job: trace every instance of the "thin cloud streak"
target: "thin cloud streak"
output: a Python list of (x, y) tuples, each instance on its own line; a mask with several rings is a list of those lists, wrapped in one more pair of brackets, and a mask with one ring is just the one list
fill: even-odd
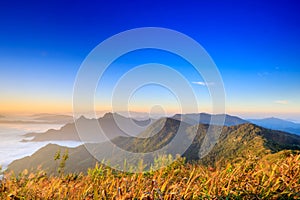
[(277, 100), (273, 102), (275, 103), (285, 105), (287, 105), (289, 102), (286, 100)]
[(203, 86), (207, 86), (214, 85), (214, 83), (212, 82), (207, 82), (209, 83), (205, 82), (199, 81), (197, 82), (191, 82), (194, 84)]

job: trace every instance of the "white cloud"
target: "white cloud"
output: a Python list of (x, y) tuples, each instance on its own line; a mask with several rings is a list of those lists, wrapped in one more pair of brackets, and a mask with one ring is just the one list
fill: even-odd
[(196, 82), (192, 82), (193, 84), (202, 85), (200, 86), (205, 86), (214, 85), (214, 83), (212, 82), (207, 82), (209, 83), (205, 82), (200, 81)]
[(287, 100), (277, 100), (275, 101), (274, 102), (274, 103), (281, 104), (285, 105), (289, 103)]

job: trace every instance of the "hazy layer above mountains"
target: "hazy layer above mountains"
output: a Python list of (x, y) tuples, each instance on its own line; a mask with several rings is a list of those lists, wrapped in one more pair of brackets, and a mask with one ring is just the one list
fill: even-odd
[(73, 121), (73, 116), (58, 114), (51, 114), (43, 113), (41, 114), (35, 114), (31, 116), (34, 120), (49, 122), (56, 123), (68, 123)]
[(59, 114), (54, 114), (42, 113), (40, 114), (28, 115), (22, 116), (4, 117), (5, 116), (0, 117), (1, 118), (0, 123), (20, 124), (64, 124), (69, 123), (74, 121), (72, 116)]

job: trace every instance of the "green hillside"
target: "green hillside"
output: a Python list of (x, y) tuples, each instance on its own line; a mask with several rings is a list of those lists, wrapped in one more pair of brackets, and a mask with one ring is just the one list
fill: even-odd
[[(180, 144), (175, 144), (175, 150), (172, 146), (163, 153), (168, 154), (172, 154), (175, 158), (176, 148), (190, 139), (191, 141), (193, 131), (196, 130), (196, 134), (189, 148), (184, 152), (183, 156), (189, 162), (197, 161), (207, 166), (213, 166), (217, 163), (227, 164), (225, 162), (237, 162), (245, 159), (254, 158), (258, 160), (267, 155), (276, 153), (283, 150), (300, 150), (300, 136), (282, 132), (267, 129), (251, 124), (243, 124), (229, 127), (211, 126), (211, 131), (209, 136), (205, 137), (209, 126), (205, 124), (201, 124), (192, 126), (171, 118), (163, 118), (155, 122), (151, 125), (142, 133), (137, 137), (117, 137), (111, 141), (117, 146), (127, 151), (134, 152), (151, 152), (161, 148), (170, 142), (175, 136), (179, 128), (182, 132), (183, 140), (179, 139)], [(48, 172), (52, 173), (56, 171), (57, 163), (53, 161), (53, 157), (59, 149), (63, 153), (67, 148), (54, 145), (48, 145), (35, 153), (31, 156), (15, 161), (9, 165), (8, 170), (13, 170), (20, 173), (23, 169), (35, 169), (39, 165)], [(90, 167), (94, 166), (96, 162), (95, 158), (88, 152), (84, 146), (80, 146), (76, 148), (68, 148), (68, 152), (69, 156), (66, 163), (65, 172), (84, 172)], [(122, 152), (116, 152), (114, 148), (107, 142), (97, 144), (87, 144), (95, 155), (110, 155), (105, 159), (119, 163), (120, 165), (124, 163)], [(213, 141), (217, 138), (219, 129), (222, 129), (221, 134), (215, 145)]]

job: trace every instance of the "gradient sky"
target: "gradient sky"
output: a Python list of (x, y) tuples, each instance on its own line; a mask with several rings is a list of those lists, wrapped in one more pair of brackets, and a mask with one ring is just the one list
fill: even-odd
[[(88, 53), (102, 41), (115, 34), (129, 29), (149, 26), (170, 28), (190, 36), (202, 45), (210, 55), (218, 67), (223, 79), (226, 92), (226, 109), (228, 113), (249, 117), (256, 116), (275, 116), (300, 120), (300, 26), (299, 1), (282, 0), (274, 1), (162, 1), (54, 1), (12, 1), (0, 1), (0, 113), (19, 112), (72, 112), (72, 96), (73, 86), (78, 69)], [(174, 56), (160, 52), (147, 51), (136, 52), (124, 59), (120, 58), (115, 64), (115, 73), (107, 74), (106, 91), (109, 92), (112, 85), (123, 72), (135, 65), (154, 61), (171, 65), (183, 74), (191, 83), (195, 81), (202, 81), (190, 71), (188, 64)], [(151, 95), (166, 100), (161, 104), (171, 105), (172, 97), (165, 91), (154, 86), (146, 88), (144, 92), (137, 93), (132, 102), (140, 105), (134, 108), (141, 111), (144, 104), (158, 104), (159, 98), (149, 99), (149, 90)], [(203, 104), (203, 111), (209, 111), (209, 100), (205, 86), (193, 84), (193, 89), (198, 92)], [(96, 109), (108, 109), (107, 105), (99, 102)], [(99, 90), (96, 96), (103, 97)]]

